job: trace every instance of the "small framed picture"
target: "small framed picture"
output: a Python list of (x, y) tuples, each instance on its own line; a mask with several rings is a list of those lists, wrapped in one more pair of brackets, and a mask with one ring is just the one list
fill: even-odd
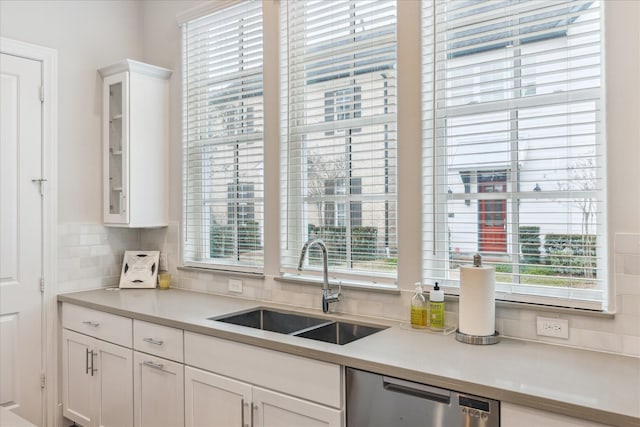
[(120, 279), (119, 288), (156, 288), (159, 265), (159, 251), (125, 251)]

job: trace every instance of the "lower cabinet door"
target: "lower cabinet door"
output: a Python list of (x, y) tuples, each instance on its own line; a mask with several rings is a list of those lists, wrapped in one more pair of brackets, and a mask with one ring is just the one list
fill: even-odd
[(251, 386), (247, 384), (208, 372), (185, 366), (185, 423), (187, 427), (219, 427), (238, 426), (247, 427), (251, 425), (251, 413), (250, 409), (251, 399)]
[(500, 408), (501, 422), (501, 426), (506, 427), (603, 427), (608, 427), (607, 425), (557, 414), (513, 404), (506, 402), (502, 402)]
[(93, 355), (93, 347), (98, 340), (63, 328), (62, 339), (62, 372), (63, 394), (62, 398), (63, 410), (63, 416), (85, 427), (91, 427), (98, 424), (95, 415), (95, 403), (94, 399), (97, 383), (97, 377), (91, 375), (92, 364), (96, 361)]
[(306, 401), (282, 394), (256, 387), (253, 387), (253, 427), (316, 427), (323, 426), (340, 427), (342, 424), (343, 415), (342, 411)]
[(168, 360), (134, 351), (134, 427), (179, 427), (184, 426), (184, 365)]
[(94, 371), (94, 376), (98, 377), (98, 389), (96, 398), (97, 404), (98, 427), (132, 427), (134, 419), (133, 414), (133, 350), (102, 341), (98, 341), (97, 351), (97, 367)]

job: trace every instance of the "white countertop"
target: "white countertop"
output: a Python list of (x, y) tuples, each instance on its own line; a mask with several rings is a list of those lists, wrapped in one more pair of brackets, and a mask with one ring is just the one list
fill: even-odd
[(208, 320), (215, 317), (260, 306), (266, 306), (304, 312), (313, 315), (364, 321), (371, 324), (372, 320), (332, 313), (326, 316), (319, 311), (267, 304), (245, 299), (175, 289), (165, 290), (108, 290), (102, 289), (59, 295), (58, 300), (121, 315), (321, 360), (512, 403), (611, 425), (640, 426), (640, 359), (632, 357), (512, 339), (503, 339), (496, 345), (478, 346), (461, 343), (455, 340), (454, 334), (445, 335), (410, 329), (406, 326), (377, 320), (373, 322), (392, 327), (343, 346)]

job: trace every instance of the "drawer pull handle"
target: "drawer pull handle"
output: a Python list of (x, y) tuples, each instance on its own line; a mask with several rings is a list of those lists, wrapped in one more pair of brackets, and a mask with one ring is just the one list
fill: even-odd
[(87, 321), (86, 321), (81, 322), (85, 325), (95, 328), (99, 326), (100, 324), (99, 322)]
[(85, 374), (88, 374), (89, 372), (89, 348), (86, 348), (86, 354), (85, 363), (86, 371), (85, 369)]
[(251, 408), (252, 406), (251, 417), (251, 425), (253, 426), (257, 424), (258, 418), (257, 420), (258, 414), (258, 405), (252, 403)]
[(242, 399), (241, 397), (241, 427), (246, 427), (249, 425), (245, 424), (245, 408), (246, 404), (243, 397)]
[(91, 366), (90, 368), (91, 376), (94, 376), (95, 372), (99, 371), (98, 370), (94, 365), (94, 356), (97, 356), (98, 353), (91, 350), (90, 353)]
[(144, 361), (142, 364), (155, 369), (162, 370), (164, 365), (162, 364), (155, 363), (151, 361)]
[(153, 338), (143, 338), (143, 342), (144, 341), (148, 343), (160, 346), (163, 345), (163, 340), (157, 340)]

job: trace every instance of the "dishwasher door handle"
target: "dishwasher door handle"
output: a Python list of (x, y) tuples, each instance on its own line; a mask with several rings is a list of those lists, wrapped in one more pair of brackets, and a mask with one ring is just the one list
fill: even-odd
[(437, 388), (421, 384), (390, 377), (383, 376), (383, 386), (385, 390), (401, 393), (449, 405), (451, 397), (451, 393), (447, 390)]

